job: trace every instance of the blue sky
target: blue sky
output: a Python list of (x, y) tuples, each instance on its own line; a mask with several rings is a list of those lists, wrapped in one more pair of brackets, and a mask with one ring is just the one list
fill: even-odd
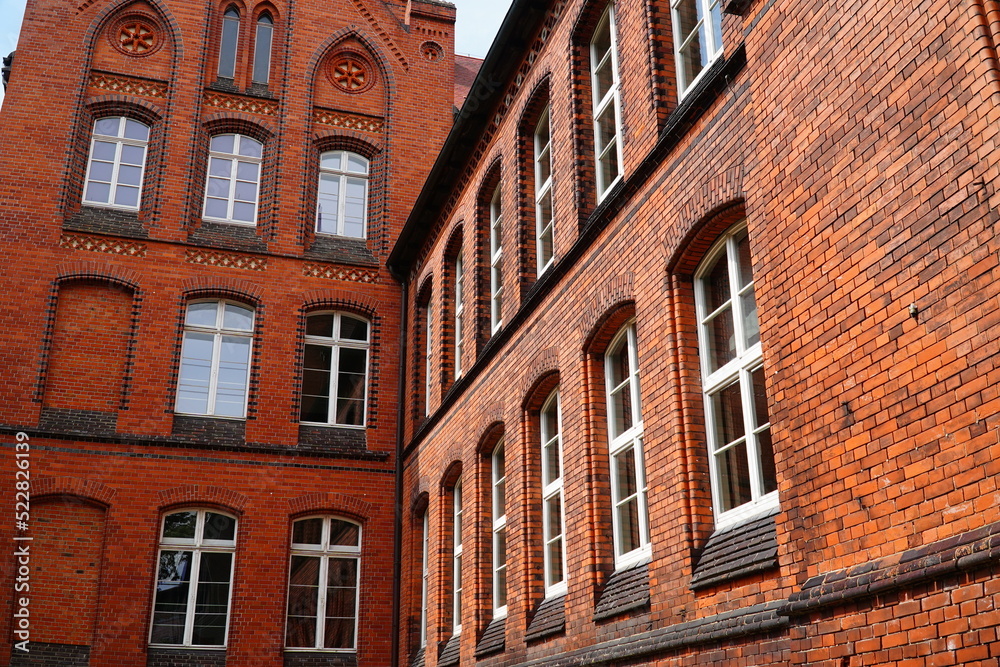
[[(456, 53), (484, 58), (510, 4), (510, 0), (451, 0), (456, 4), (458, 14), (456, 32)], [(0, 55), (5, 56), (16, 48), (18, 34), (24, 12), (25, 0), (0, 0)], [(2, 86), (0, 86), (0, 105), (3, 98)]]

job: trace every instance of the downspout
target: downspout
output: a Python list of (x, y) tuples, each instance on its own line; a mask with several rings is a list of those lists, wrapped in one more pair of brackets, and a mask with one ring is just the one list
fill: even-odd
[(394, 517), (392, 607), (392, 616), (391, 667), (398, 667), (400, 643), (401, 552), (402, 528), (403, 466), (402, 462), (404, 427), (405, 376), (408, 333), (408, 283), (390, 270), (392, 274), (402, 285), (401, 310), (401, 333), (398, 381), (398, 399), (395, 460)]

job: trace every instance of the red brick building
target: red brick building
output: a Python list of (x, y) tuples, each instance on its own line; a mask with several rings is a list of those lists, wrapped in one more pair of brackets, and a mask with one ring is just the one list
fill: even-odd
[(433, 666), (708, 665), (807, 665), (811, 667), (995, 665), (1000, 661), (1000, 415), (1000, 245), (997, 182), (1000, 89), (998, 7), (993, 1), (805, 4), (781, 0), (516, 1), (390, 258), (388, 267), (406, 283), (407, 365), (404, 405), (401, 660)]
[(454, 104), (454, 7), (435, 2), (228, 0), (204, 4), (167, 0), (61, 2), (33, 0), (29, 2), (0, 120), (0, 233), (6, 249), (0, 317), (6, 375), (0, 395), (7, 514), (22, 500), (26, 530), (7, 520), (0, 531), (6, 554), (27, 545), (28, 555), (2, 559), (2, 664), (113, 667), (152, 665), (389, 665), (394, 651), (394, 510), (402, 290), (384, 264), (436, 153), (451, 127)]

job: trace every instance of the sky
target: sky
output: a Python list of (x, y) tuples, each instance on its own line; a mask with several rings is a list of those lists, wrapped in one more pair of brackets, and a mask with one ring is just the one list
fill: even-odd
[[(488, 50), (512, 0), (452, 0), (457, 6), (456, 53), (483, 58)], [(0, 0), (0, 56), (5, 56), (16, 48), (18, 34), (24, 12), (25, 0)], [(0, 85), (0, 105), (3, 99), (3, 91)]]

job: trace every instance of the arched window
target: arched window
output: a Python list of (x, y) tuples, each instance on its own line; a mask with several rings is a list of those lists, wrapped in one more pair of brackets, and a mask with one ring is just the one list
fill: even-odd
[(347, 426), (361, 426), (365, 425), (368, 378), (368, 360), (370, 329), (368, 321), (353, 315), (336, 312), (320, 312), (309, 315), (306, 322), (305, 360), (302, 387), (301, 421), (307, 423)]
[(620, 80), (618, 67), (616, 21), (616, 13), (612, 4), (601, 19), (590, 43), (590, 61), (592, 92), (592, 112), (594, 134), (598, 201), (602, 199), (621, 175), (621, 125)]
[(490, 293), (491, 333), (496, 333), (502, 326), (503, 278), (502, 217), (501, 187), (498, 183), (489, 205), (490, 229), (490, 240), (489, 244), (490, 256)]
[(696, 305), (713, 497), (717, 527), (736, 521), (778, 504), (777, 485), (767, 400), (748, 234), (744, 222), (730, 229), (709, 253), (696, 273)]
[(135, 210), (139, 208), (144, 168), (150, 129), (147, 125), (127, 117), (113, 116), (95, 120), (83, 199), (83, 203)]
[(490, 458), (491, 474), (492, 536), (492, 593), (494, 618), (506, 617), (507, 611), (507, 527), (505, 446), (502, 438), (495, 448)]
[(462, 604), (463, 586), (462, 567), (464, 551), (463, 546), (463, 516), (464, 512), (463, 489), (463, 479), (459, 478), (456, 482), (453, 489), (453, 498), (452, 533), (453, 537), (452, 552), (452, 577), (453, 635), (460, 635), (462, 628)]
[(254, 309), (239, 303), (224, 300), (195, 301), (188, 305), (185, 320), (176, 406), (177, 413), (242, 418), (246, 415), (247, 392), (254, 321)]
[(454, 262), (454, 308), (453, 312), (454, 320), (454, 376), (457, 380), (463, 374), (462, 360), (465, 345), (463, 324), (464, 312), (464, 271), (462, 250), (460, 248)]
[(222, 25), (218, 71), (219, 77), (233, 79), (235, 75), (240, 22), (240, 13), (235, 7), (229, 6), (224, 13)]
[(254, 225), (256, 219), (263, 144), (248, 136), (237, 134), (221, 134), (211, 138), (204, 211), (205, 218), (227, 222)]
[(535, 223), (537, 275), (541, 275), (550, 265), (554, 257), (552, 165), (551, 146), (550, 107), (546, 106), (535, 129), (534, 136), (535, 184), (535, 202), (536, 218)]
[(649, 552), (649, 539), (646, 480), (643, 453), (643, 428), (638, 369), (638, 358), (635, 325), (634, 321), (625, 325), (614, 338), (605, 355), (605, 377), (608, 406), (607, 410), (611, 477), (613, 527), (616, 567), (620, 568), (647, 556)]
[(300, 519), (293, 523), (285, 647), (355, 651), (357, 645), (361, 543), (361, 525), (339, 517), (318, 516)]
[(722, 52), (722, 0), (672, 0), (671, 6), (679, 96), (683, 96), (700, 75)]
[(542, 498), (543, 560), (545, 591), (546, 597), (552, 597), (566, 593), (563, 494), (563, 471), (560, 406), (558, 387), (547, 398), (540, 412), (540, 431)]
[(352, 152), (339, 150), (324, 152), (320, 157), (320, 171), (317, 204), (317, 232), (357, 238), (365, 238), (366, 232), (369, 161), (361, 155)]
[(257, 22), (255, 39), (253, 72), (252, 79), (254, 83), (267, 84), (269, 79), (272, 42), (274, 25), (273, 20), (269, 14), (265, 12), (260, 15)]
[(428, 588), (430, 575), (429, 570), (429, 508), (425, 508), (421, 523), (421, 595), (420, 618), (420, 647), (423, 648), (427, 645), (428, 625)]
[(226, 645), (235, 547), (237, 519), (213, 510), (192, 509), (167, 514), (162, 522), (155, 596), (150, 638), (150, 645), (206, 647)]

